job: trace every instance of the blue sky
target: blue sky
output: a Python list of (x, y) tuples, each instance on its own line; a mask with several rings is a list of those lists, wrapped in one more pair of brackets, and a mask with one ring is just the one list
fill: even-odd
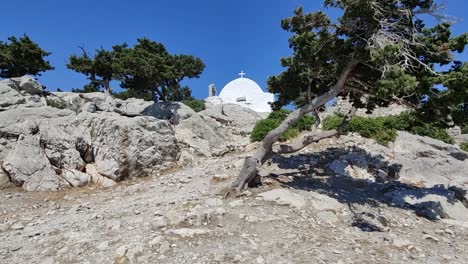
[[(80, 52), (77, 46), (82, 46), (91, 51), (100, 47), (109, 48), (113, 45), (125, 42), (133, 45), (138, 37), (146, 37), (164, 44), (172, 54), (191, 54), (201, 58), (207, 64), (201, 78), (184, 81), (191, 87), (194, 97), (203, 98), (207, 96), (207, 88), (210, 83), (215, 83), (219, 91), (228, 82), (238, 77), (237, 73), (243, 70), (247, 73), (246, 77), (256, 80), (262, 88), (266, 89), (266, 81), (269, 76), (280, 73), (282, 69), (279, 64), (279, 59), (290, 54), (287, 39), (289, 35), (280, 28), (281, 19), (290, 16), (294, 8), (303, 5), (307, 11), (323, 9), (321, 0), (209, 0), (172, 0), (168, 1), (158, 0), (83, 0), (75, 1), (53, 0), (11, 0), (0, 3), (2, 11), (2, 29), (0, 33), (0, 39), (4, 40), (11, 35), (19, 36), (26, 33), (43, 48), (53, 53), (48, 59), (56, 69), (45, 73), (38, 79), (53, 92), (58, 88), (65, 90), (81, 87), (87, 83), (85, 76), (66, 69), (65, 64), (71, 54)], [(456, 35), (468, 31), (468, 23), (467, 18), (468, 0), (449, 0), (447, 13), (462, 19), (453, 27)], [(468, 57), (466, 52), (458, 58), (466, 61)], [(113, 84), (113, 88), (119, 90), (118, 84)], [(331, 10), (332, 16), (336, 14)]]

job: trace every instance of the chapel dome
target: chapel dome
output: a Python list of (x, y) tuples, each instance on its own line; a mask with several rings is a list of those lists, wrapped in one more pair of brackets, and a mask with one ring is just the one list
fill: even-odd
[(264, 93), (260, 86), (254, 81), (248, 78), (242, 77), (234, 80), (228, 83), (222, 90), (219, 95), (222, 98), (230, 98), (234, 99), (244, 95), (262, 94)]

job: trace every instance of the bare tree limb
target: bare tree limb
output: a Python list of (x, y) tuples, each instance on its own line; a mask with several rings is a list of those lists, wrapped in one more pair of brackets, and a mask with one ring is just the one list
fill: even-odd
[(285, 133), (289, 127), (293, 125), (299, 118), (325, 104), (339, 94), (345, 85), (352, 72), (358, 64), (359, 60), (351, 59), (342, 70), (335, 84), (325, 93), (314, 98), (310, 102), (289, 114), (278, 127), (269, 132), (264, 139), (257, 151), (253, 156), (246, 159), (238, 177), (232, 184), (231, 189), (235, 189), (238, 194), (249, 182), (250, 182), (256, 177), (259, 167), (267, 160), (271, 158), (274, 154), (272, 147), (274, 143), (278, 141), (279, 137)]

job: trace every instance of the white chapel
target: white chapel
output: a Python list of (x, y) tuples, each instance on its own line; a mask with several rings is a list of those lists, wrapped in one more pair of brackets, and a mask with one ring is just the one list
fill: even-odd
[(209, 86), (209, 97), (204, 100), (213, 104), (237, 104), (261, 113), (268, 113), (272, 111), (270, 105), (274, 100), (274, 94), (265, 92), (261, 88), (255, 81), (244, 77), (245, 73), (243, 71), (239, 73), (240, 77), (226, 84), (219, 94), (219, 96), (216, 96), (216, 89), (213, 84)]

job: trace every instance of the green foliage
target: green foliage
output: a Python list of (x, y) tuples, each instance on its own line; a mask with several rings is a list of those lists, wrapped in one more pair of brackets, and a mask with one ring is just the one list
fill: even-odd
[(431, 137), (432, 138), (438, 139), (447, 143), (453, 144), (453, 140), (443, 128), (437, 127), (431, 124), (420, 124), (420, 125), (412, 127), (409, 131), (414, 134)]
[(118, 99), (125, 100), (132, 98), (142, 99), (146, 101), (153, 101), (153, 97), (151, 93), (149, 93), (137, 90), (129, 89), (119, 92), (113, 92), (113, 96)]
[(95, 90), (100, 90), (100, 88), (110, 92), (110, 82), (115, 79), (118, 79), (121, 72), (120, 66), (117, 61), (120, 54), (127, 46), (126, 44), (114, 46), (110, 51), (101, 48), (96, 50), (94, 57), (90, 57), (83, 47), (81, 48), (82, 52), (81, 56), (73, 55), (69, 58), (69, 62), (66, 64), (67, 68), (83, 74), (91, 81), (85, 88), (91, 88)]
[[(250, 137), (252, 141), (260, 141), (272, 130), (279, 126), (280, 124), (287, 116), (291, 111), (284, 109), (280, 109), (269, 114), (267, 118), (257, 122), (252, 132)], [(311, 130), (312, 125), (314, 125), (315, 119), (307, 115), (302, 117), (291, 126), (279, 139), (281, 141), (285, 141), (296, 137), (301, 132), (307, 130)]]
[(280, 135), (279, 141), (283, 141), (283, 142), (296, 137), (299, 135), (299, 129), (295, 127), (290, 127), (281, 137)]
[(464, 134), (468, 134), (468, 123), (465, 123), (463, 127), (461, 129), (461, 133)]
[(464, 142), (460, 144), (460, 148), (465, 151), (468, 152), (468, 142)]
[(182, 103), (188, 106), (196, 112), (198, 112), (202, 111), (206, 109), (204, 101), (200, 100), (193, 99), (191, 100), (183, 100)]
[(86, 93), (101, 92), (100, 87), (92, 84), (87, 84), (81, 89), (77, 88), (73, 88), (71, 92), (76, 93)]
[(75, 55), (71, 56), (67, 65), (68, 68), (85, 75), (90, 81), (88, 87), (99, 90), (102, 88), (106, 91), (110, 91), (110, 83), (113, 79), (121, 81), (120, 86), (127, 90), (120, 93), (113, 93), (117, 97), (123, 99), (134, 97), (146, 100), (180, 101), (192, 99), (190, 90), (187, 86), (183, 87), (179, 83), (186, 78), (198, 78), (206, 65), (200, 59), (190, 55), (171, 55), (166, 49), (163, 44), (152, 41), (146, 38), (140, 38), (135, 46), (129, 47), (126, 43), (113, 46), (111, 50), (106, 50), (102, 48), (96, 50), (94, 56), (90, 56), (83, 48), (81, 56)]
[(61, 100), (57, 100), (46, 98), (46, 100), (47, 106), (48, 106), (60, 109), (65, 109), (65, 102), (64, 102)]
[[(374, 139), (379, 143), (385, 145), (395, 140), (398, 130), (411, 132), (411, 133), (423, 136), (427, 136), (433, 138), (441, 140), (447, 143), (451, 143), (454, 141), (443, 128), (433, 125), (435, 124), (423, 123), (413, 114), (403, 113), (396, 116), (372, 117), (364, 117), (356, 116), (352, 118), (346, 130), (349, 132), (355, 132), (365, 137)], [(323, 120), (323, 129), (327, 130), (336, 129), (342, 121), (343, 117), (334, 115), (328, 117)]]
[(19, 39), (13, 36), (8, 38), (9, 43), (0, 41), (0, 78), (6, 78), (19, 77), (25, 75), (40, 75), (40, 72), (54, 69), (47, 60), (43, 59), (52, 53), (46, 51), (41, 48), (26, 35), (25, 35)]
[[(409, 127), (399, 124), (400, 120), (375, 120), (384, 127), (370, 128), (368, 121), (357, 118), (352, 121), (363, 134), (379, 138), (379, 142), (388, 142), (395, 134), (394, 130), (381, 131), (387, 126), (405, 130), (450, 141), (441, 129), (450, 125), (452, 121), (459, 125), (468, 123), (468, 63), (454, 61), (454, 52), (462, 53), (468, 42), (468, 33), (453, 37), (450, 23), (442, 22), (430, 28), (424, 20), (431, 16), (416, 16), (415, 13), (438, 9), (437, 1), (427, 0), (422, 1), (352, 0), (324, 0), (325, 8), (339, 9), (340, 17), (331, 19), (322, 11), (307, 13), (300, 7), (296, 9), (291, 17), (282, 20), (281, 27), (290, 33), (289, 46), (292, 50), (292, 55), (281, 59), (281, 65), (286, 69), (281, 73), (268, 79), (268, 90), (276, 95), (278, 99), (272, 106), (275, 110), (290, 104), (300, 107), (308, 104), (321, 95), (332, 92), (340, 96), (348, 96), (355, 107), (364, 108), (370, 111), (377, 107), (387, 106), (396, 101), (415, 108), (415, 113), (410, 120), (413, 127)], [(351, 65), (352, 60), (358, 62), (341, 86), (335, 86), (344, 69)], [(337, 126), (342, 120), (330, 118), (324, 126)], [(444, 65), (452, 65), (450, 70), (442, 71)]]
[(278, 127), (281, 122), (277, 119), (273, 119), (267, 118), (268, 119), (258, 120), (256, 124), (251, 133), (250, 137), (251, 141), (261, 141), (269, 132), (277, 127)]
[(146, 93), (151, 93), (155, 101), (160, 100), (166, 101), (169, 100), (184, 100), (184, 93), (187, 93), (187, 88), (180, 86), (180, 82), (186, 78), (198, 78), (206, 65), (200, 59), (190, 55), (171, 55), (161, 43), (155, 42), (145, 38), (139, 38), (137, 44), (132, 48), (126, 48), (122, 50), (117, 63), (120, 70), (122, 83), (120, 87)]

